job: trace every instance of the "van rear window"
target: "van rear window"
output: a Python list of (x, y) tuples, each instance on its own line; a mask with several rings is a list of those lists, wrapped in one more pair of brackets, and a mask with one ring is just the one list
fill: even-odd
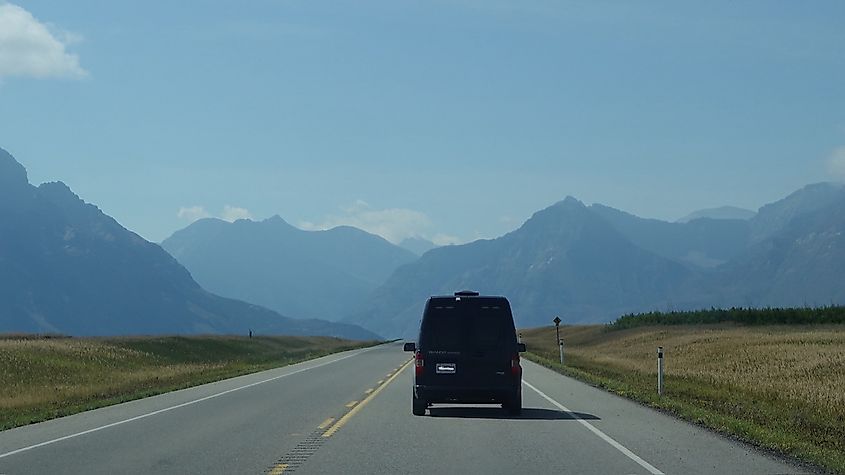
[(427, 350), (458, 351), (488, 351), (505, 347), (515, 341), (515, 333), (508, 307), (492, 305), (473, 305), (469, 302), (455, 302), (455, 305), (429, 305), (421, 330), (420, 345)]

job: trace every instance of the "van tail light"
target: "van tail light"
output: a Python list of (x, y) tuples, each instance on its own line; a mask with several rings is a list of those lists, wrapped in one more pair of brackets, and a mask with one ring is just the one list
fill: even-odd
[(415, 376), (419, 376), (423, 374), (424, 364), (424, 360), (421, 352), (417, 351), (415, 354)]
[(522, 369), (520, 365), (520, 358), (519, 353), (515, 353), (511, 360), (511, 374), (514, 376), (520, 376), (522, 372)]

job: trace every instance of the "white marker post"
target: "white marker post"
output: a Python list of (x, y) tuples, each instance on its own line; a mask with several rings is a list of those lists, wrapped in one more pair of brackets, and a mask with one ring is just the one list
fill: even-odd
[(559, 348), (560, 359), (560, 363), (562, 366), (564, 362), (563, 351), (563, 344), (559, 332), (559, 326), (562, 321), (559, 316), (556, 316), (553, 321), (554, 325), (555, 323), (557, 341)]
[(562, 339), (560, 340), (559, 341), (560, 361), (561, 365), (565, 364), (564, 363), (564, 343)]
[(659, 346), (657, 351), (658, 365), (658, 395), (661, 396), (664, 394), (664, 357), (663, 346)]

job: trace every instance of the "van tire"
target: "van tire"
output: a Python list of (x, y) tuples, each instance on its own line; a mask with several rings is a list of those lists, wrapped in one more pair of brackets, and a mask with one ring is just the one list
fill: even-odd
[(503, 408), (511, 415), (520, 415), (522, 411), (522, 403), (521, 392), (512, 398), (507, 402), (503, 404)]
[(427, 406), (426, 402), (416, 397), (416, 395), (412, 395), (412, 411), (413, 415), (417, 416), (421, 416), (425, 415), (425, 411)]

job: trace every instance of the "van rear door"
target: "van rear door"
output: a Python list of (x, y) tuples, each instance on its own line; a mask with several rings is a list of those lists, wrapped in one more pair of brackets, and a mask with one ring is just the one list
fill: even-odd
[(465, 361), (467, 368), (467, 380), (472, 387), (495, 388), (512, 385), (512, 380), (510, 368), (513, 349), (516, 342), (514, 328), (509, 308), (503, 306), (498, 300), (479, 299), (478, 304), (472, 310), (471, 326), (466, 344), (467, 354)]

